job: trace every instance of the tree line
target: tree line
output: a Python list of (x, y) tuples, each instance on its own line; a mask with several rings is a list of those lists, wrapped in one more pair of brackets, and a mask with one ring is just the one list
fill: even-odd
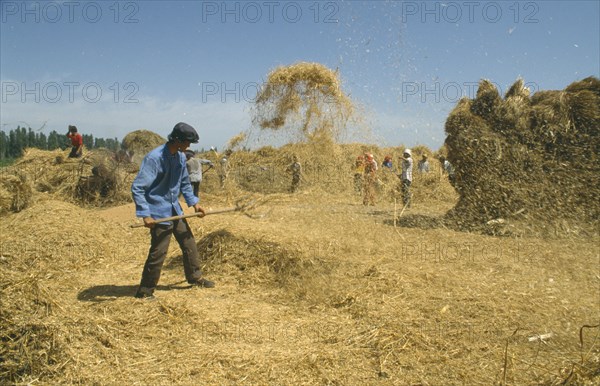
[[(66, 129), (64, 133), (59, 133), (54, 129), (47, 135), (42, 132), (31, 130), (33, 129), (18, 126), (17, 128), (6, 133), (4, 130), (0, 130), (0, 160), (13, 159), (22, 156), (23, 150), (29, 147), (46, 150), (65, 149), (71, 146), (70, 141), (66, 136)], [(82, 134), (84, 146), (88, 149), (105, 148), (115, 151), (120, 149), (121, 145), (117, 138), (106, 138), (95, 137), (91, 134)]]

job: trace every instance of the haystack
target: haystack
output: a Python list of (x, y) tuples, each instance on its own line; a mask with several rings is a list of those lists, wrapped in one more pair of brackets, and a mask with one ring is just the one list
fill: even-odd
[(134, 175), (128, 165), (115, 161), (115, 152), (105, 149), (97, 149), (86, 152), (83, 158), (67, 158), (68, 151), (59, 150), (51, 151), (29, 148), (24, 150), (24, 155), (14, 163), (13, 168), (27, 175), (33, 189), (38, 191), (47, 193), (64, 200), (76, 202), (84, 206), (107, 206), (120, 204), (131, 201), (129, 189)]
[(476, 97), (472, 100), (464, 97), (450, 114), (446, 122), (448, 158), (456, 170), (455, 187), (460, 195), (459, 201), (448, 217), (469, 229), (500, 218), (526, 222), (530, 225), (546, 226), (550, 223), (565, 220), (572, 224), (592, 224), (597, 222), (600, 214), (600, 204), (597, 199), (600, 193), (600, 164), (598, 158), (600, 147), (600, 80), (590, 77), (570, 85), (563, 91), (541, 91), (530, 97), (521, 79), (517, 81), (502, 99), (493, 84), (486, 80), (481, 81)]
[(203, 259), (204, 264), (203, 269), (208, 274), (218, 272), (236, 280), (240, 285), (272, 285), (284, 287), (298, 295), (306, 292), (306, 283), (325, 271), (331, 269), (330, 263), (306, 258), (301, 251), (289, 246), (285, 246), (273, 241), (269, 241), (259, 238), (251, 239), (234, 234), (224, 228), (205, 235), (198, 243), (198, 250)]
[(148, 152), (162, 144), (168, 141), (161, 136), (151, 131), (145, 130), (137, 130), (127, 134), (122, 141), (122, 148), (132, 154), (133, 162), (140, 165), (144, 157)]
[(11, 212), (19, 212), (29, 206), (32, 200), (33, 191), (32, 187), (25, 174), (14, 168), (5, 168), (0, 173), (0, 214), (3, 214)]

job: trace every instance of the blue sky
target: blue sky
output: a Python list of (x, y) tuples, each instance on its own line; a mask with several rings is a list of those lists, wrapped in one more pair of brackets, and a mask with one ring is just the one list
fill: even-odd
[[(166, 136), (176, 122), (185, 121), (196, 127), (202, 140), (198, 147), (223, 146), (231, 137), (251, 127), (251, 107), (256, 88), (273, 68), (302, 61), (319, 62), (340, 72), (343, 88), (360, 107), (364, 124), (348, 138), (387, 146), (424, 144), (436, 149), (443, 143), (445, 118), (462, 95), (474, 97), (476, 82), (483, 78), (493, 80), (503, 92), (521, 76), (532, 90), (561, 89), (577, 79), (600, 75), (600, 1), (341, 1), (225, 1), (82, 1), (60, 2), (2, 0), (0, 12), (0, 79), (2, 83), (1, 128), (8, 131), (20, 124), (44, 131), (66, 132), (67, 125), (76, 124), (81, 132), (103, 137), (119, 137), (137, 129), (148, 129)], [(371, 129), (367, 136), (362, 128)]]

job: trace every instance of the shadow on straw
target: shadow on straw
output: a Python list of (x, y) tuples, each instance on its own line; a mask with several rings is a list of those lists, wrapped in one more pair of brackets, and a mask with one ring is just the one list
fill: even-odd
[[(98, 285), (83, 290), (77, 295), (77, 299), (81, 301), (96, 302), (102, 302), (114, 300), (121, 297), (133, 297), (137, 291), (138, 285)], [(174, 290), (189, 289), (191, 285), (186, 284), (182, 285), (160, 285), (155, 289), (162, 291)]]

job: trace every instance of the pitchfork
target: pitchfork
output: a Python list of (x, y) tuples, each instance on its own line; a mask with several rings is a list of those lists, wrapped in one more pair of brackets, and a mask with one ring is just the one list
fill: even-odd
[[(251, 218), (261, 218), (265, 216), (265, 214), (260, 215), (249, 213), (253, 210), (259, 205), (258, 200), (254, 199), (244, 201), (244, 199), (241, 199), (235, 202), (235, 207), (226, 208), (207, 211), (204, 212), (206, 216), (210, 215), (226, 213), (233, 212), (241, 212), (247, 216)], [(194, 217), (202, 216), (202, 212), (196, 212), (196, 213), (174, 216), (163, 218), (155, 219), (155, 223), (158, 223), (187, 218)], [(144, 223), (138, 223), (132, 224), (129, 226), (132, 228), (144, 227)]]

